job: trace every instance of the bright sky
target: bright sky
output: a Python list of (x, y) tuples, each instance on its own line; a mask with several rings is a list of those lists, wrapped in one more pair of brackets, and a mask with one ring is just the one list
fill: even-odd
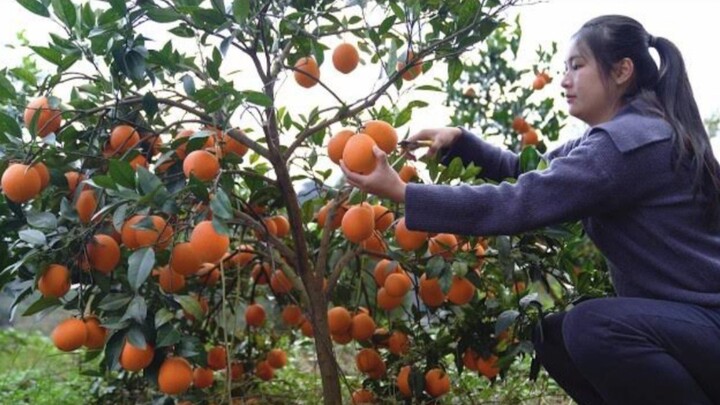
[[(519, 66), (530, 64), (538, 44), (548, 45), (552, 40), (558, 43), (559, 53), (554, 61), (555, 71), (561, 71), (564, 54), (569, 38), (587, 19), (604, 14), (624, 14), (638, 19), (652, 35), (667, 37), (676, 44), (683, 53), (695, 95), (703, 116), (707, 117), (714, 113), (720, 113), (720, 82), (717, 78), (717, 66), (713, 44), (720, 36), (720, 26), (717, 22), (717, 13), (711, 10), (713, 0), (605, 0), (601, 1), (581, 0), (550, 0), (511, 9), (510, 14), (520, 13), (523, 35), (518, 62)], [(25, 28), (26, 35), (33, 45), (46, 45), (48, 30), (58, 28), (46, 19), (31, 14), (12, 0), (2, 0), (3, 9), (0, 18), (0, 66), (13, 65), (26, 50), (10, 50), (4, 46), (9, 43), (16, 44), (15, 33)], [(322, 71), (323, 79), (345, 99), (352, 100), (366, 94), (368, 88), (380, 73), (378, 66), (363, 66), (359, 70), (365, 73), (356, 73), (346, 76), (333, 71), (331, 67)], [(319, 100), (326, 95), (319, 85), (308, 91), (301, 90), (289, 77), (279, 88), (290, 111), (309, 112), (308, 99)], [(422, 128), (444, 125), (448, 122), (448, 111), (440, 106), (441, 100), (428, 95), (422, 95), (431, 102), (431, 107), (416, 112), (411, 122), (404, 131), (414, 132)], [(571, 122), (562, 138), (577, 136), (582, 129), (580, 122)], [(431, 83), (435, 73), (442, 74), (445, 70), (438, 67), (431, 70), (429, 74), (416, 80), (417, 84)], [(243, 62), (227, 59), (223, 65), (223, 70), (231, 71), (243, 67)], [(555, 80), (546, 91), (560, 95), (559, 80)], [(252, 88), (252, 82), (237, 83), (244, 88)], [(158, 48), (165, 44), (163, 40), (155, 44)], [(233, 125), (247, 126), (251, 124), (242, 122)], [(330, 57), (329, 51), (326, 55), (328, 62)]]

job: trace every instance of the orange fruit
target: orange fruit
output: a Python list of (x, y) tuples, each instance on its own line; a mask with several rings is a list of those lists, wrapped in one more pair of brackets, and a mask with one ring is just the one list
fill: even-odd
[(159, 369), (158, 376), (158, 382), (159, 390), (164, 393), (170, 395), (176, 395), (185, 392), (191, 385), (193, 381), (193, 371), (191, 365), (185, 358), (179, 357), (169, 357), (164, 360)]
[[(179, 132), (175, 135), (174, 141), (176, 142), (182, 139), (189, 138), (183, 142), (175, 148), (175, 152), (179, 159), (184, 160), (187, 155), (187, 144), (190, 138), (194, 135), (195, 131), (190, 129), (186, 129)], [(209, 136), (206, 141), (203, 147), (209, 147), (214, 144), (213, 137)]]
[(301, 308), (294, 304), (289, 304), (283, 308), (281, 316), (286, 325), (291, 326), (298, 326), (302, 320), (302, 313)]
[(425, 389), (427, 393), (433, 397), (438, 397), (448, 393), (450, 390), (450, 380), (449, 375), (439, 368), (434, 368), (425, 373)]
[(360, 313), (353, 316), (350, 329), (350, 333), (353, 339), (359, 341), (363, 341), (367, 340), (371, 338), (376, 328), (375, 320), (368, 314), (364, 313)]
[(361, 133), (362, 132), (370, 136), (374, 140), (378, 147), (388, 154), (392, 153), (396, 148), (398, 141), (398, 137), (395, 128), (385, 121), (377, 120), (372, 120), (364, 123)]
[(276, 230), (275, 236), (279, 238), (283, 238), (288, 235), (289, 235), (290, 231), (290, 225), (289, 221), (287, 217), (283, 215), (277, 215), (270, 218), (271, 221), (275, 224)]
[(10, 200), (16, 203), (23, 203), (29, 201), (40, 193), (42, 185), (42, 180), (40, 175), (37, 170), (29, 166), (22, 164), (16, 163), (10, 165), (3, 173), (0, 183), (2, 186), (2, 193)]
[(301, 57), (294, 65), (295, 70), (294, 75), (295, 80), (301, 87), (308, 88), (315, 86), (319, 80), (320, 74), (319, 66), (313, 56)]
[(406, 164), (399, 170), (398, 174), (403, 182), (408, 183), (414, 179), (418, 177), (417, 169), (413, 166), (408, 164)]
[(60, 322), (53, 330), (51, 334), (51, 339), (58, 349), (67, 352), (76, 350), (86, 342), (87, 336), (87, 328), (82, 320), (74, 318), (69, 318)]
[(235, 361), (233, 361), (230, 366), (230, 370), (231, 378), (233, 381), (237, 380), (241, 378), (245, 372), (245, 370), (243, 364), (239, 362)]
[(496, 355), (491, 355), (486, 359), (480, 356), (477, 357), (476, 367), (478, 372), (488, 378), (491, 379), (498, 375), (500, 370), (497, 364), (498, 358)]
[(372, 149), (376, 144), (375, 139), (364, 133), (358, 133), (348, 139), (343, 150), (342, 159), (347, 167), (350, 171), (362, 174), (369, 174), (375, 169), (376, 163), (376, 159)]
[(286, 294), (292, 291), (293, 287), (292, 283), (289, 278), (285, 275), (283, 271), (277, 268), (272, 274), (270, 280), (270, 284), (273, 291), (277, 294)]
[(174, 272), (170, 267), (166, 266), (159, 267), (159, 281), (160, 287), (164, 292), (169, 294), (176, 293), (184, 289), (186, 282), (185, 277), (182, 275)]
[(376, 368), (367, 372), (368, 377), (371, 379), (379, 380), (385, 376), (387, 369), (387, 367), (384, 361), (381, 361)]
[(84, 319), (87, 331), (87, 335), (86, 340), (84, 344), (86, 348), (93, 350), (102, 349), (105, 344), (105, 340), (107, 336), (107, 329), (101, 325), (97, 317), (91, 316)]
[(222, 152), (223, 152), (223, 156), (227, 156), (229, 153), (233, 153), (239, 157), (243, 157), (249, 150), (248, 146), (235, 139), (228, 134), (227, 133), (223, 133), (221, 138), (223, 143)]
[(109, 145), (113, 151), (124, 152), (138, 145), (140, 141), (139, 135), (135, 128), (129, 125), (119, 125), (114, 127), (110, 134)]
[(121, 229), (121, 240), (123, 244), (129, 249), (136, 249), (140, 247), (136, 239), (137, 230), (133, 227), (142, 220), (143, 216), (139, 215), (135, 215), (126, 220), (123, 225)]
[(403, 56), (401, 61), (397, 61), (396, 70), (398, 71), (403, 70), (408, 63), (412, 66), (407, 71), (402, 74), (402, 78), (407, 81), (413, 80), (419, 76), (422, 72), (422, 60), (416, 59), (414, 53), (411, 51), (407, 51)]
[(361, 405), (374, 404), (376, 401), (373, 392), (366, 389), (356, 389), (352, 394), (352, 405)]
[(120, 248), (115, 239), (108, 235), (100, 234), (95, 234), (91, 242), (90, 241), (86, 246), (87, 255), (89, 264), (91, 267), (105, 274), (108, 274), (116, 268), (120, 260), (121, 254)]
[(245, 314), (245, 318), (246, 322), (249, 326), (258, 327), (262, 326), (265, 320), (266, 315), (264, 309), (261, 305), (257, 304), (250, 304), (246, 309)]
[(532, 128), (529, 128), (527, 132), (522, 133), (522, 137), (521, 142), (522, 146), (537, 145), (539, 142), (539, 138), (536, 130)]
[(546, 84), (551, 83), (552, 79), (550, 75), (547, 72), (543, 71), (539, 73), (537, 73), (541, 76), (542, 76)]
[(464, 353), (462, 358), (463, 364), (466, 368), (472, 371), (477, 371), (477, 362), (478, 356), (476, 352), (471, 348), (467, 348)]
[(287, 354), (282, 349), (276, 348), (269, 351), (267, 357), (267, 361), (270, 366), (275, 369), (283, 368), (287, 363)]
[(369, 205), (357, 205), (350, 208), (343, 217), (341, 226), (344, 236), (350, 241), (354, 243), (359, 243), (371, 237), (375, 228), (375, 223), (374, 212)]
[(206, 368), (198, 367), (193, 370), (193, 387), (200, 389), (208, 388), (212, 386), (214, 382), (214, 374), (213, 370)]
[(163, 146), (163, 142), (160, 136), (159, 135), (155, 135), (149, 140), (150, 148), (150, 149), (152, 156), (155, 156), (161, 153), (161, 150)]
[(397, 223), (395, 229), (395, 237), (396, 241), (403, 251), (411, 251), (419, 249), (426, 241), (429, 235), (425, 232), (417, 231), (412, 231), (407, 228), (405, 223), (405, 219), (403, 216)]
[(39, 290), (44, 297), (59, 298), (64, 296), (70, 290), (70, 272), (67, 267), (59, 264), (52, 264), (47, 267), (45, 272), (39, 277), (37, 286)]
[(251, 262), (255, 258), (254, 249), (252, 245), (243, 244), (238, 247), (238, 253), (234, 257), (235, 263), (239, 266), (244, 266)]
[(201, 285), (212, 286), (216, 285), (219, 280), (221, 276), (220, 270), (212, 263), (203, 263), (203, 264), (197, 274), (199, 276), (198, 281)]
[(36, 135), (43, 138), (51, 133), (54, 133), (58, 131), (62, 123), (61, 111), (50, 107), (49, 99), (46, 97), (39, 97), (28, 104), (24, 112), (23, 118), (25, 126), (29, 129), (36, 114), (37, 116), (35, 128)]
[(68, 185), (69, 194), (74, 194), (77, 187), (84, 178), (82, 174), (76, 171), (69, 171), (65, 173), (65, 177)]
[(476, 287), (466, 278), (457, 276), (453, 276), (453, 279), (447, 295), (447, 300), (456, 305), (464, 305), (470, 302), (475, 295)]
[(350, 343), (353, 339), (349, 329), (339, 334), (332, 334), (331, 332), (331, 339), (336, 343), (343, 345)]
[(400, 331), (393, 331), (388, 340), (388, 348), (390, 352), (396, 355), (400, 356), (409, 352), (410, 346), (410, 342), (408, 336), (404, 333)]
[(190, 238), (190, 242), (193, 248), (203, 261), (213, 263), (221, 259), (229, 248), (229, 236), (220, 234), (216, 231), (211, 221), (206, 220), (197, 224), (193, 230)]
[(431, 255), (439, 255), (446, 259), (452, 258), (453, 254), (457, 249), (458, 242), (456, 237), (452, 234), (444, 233), (440, 233), (431, 238), (430, 238), (428, 247)]
[(411, 391), (409, 378), (411, 371), (411, 366), (407, 365), (401, 368), (399, 372), (396, 380), (396, 384), (400, 392), (403, 397), (408, 398), (412, 397), (412, 391)]
[[(148, 217), (142, 216), (137, 220), (130, 225), (135, 226), (134, 231), (134, 241), (138, 248), (139, 247), (157, 246), (158, 248), (163, 249), (170, 243), (174, 230), (161, 216), (153, 215)], [(147, 218), (148, 218), (153, 226), (149, 229), (137, 226)]]
[(395, 297), (388, 295), (384, 287), (377, 289), (377, 297), (376, 295), (377, 302), (377, 306), (387, 311), (389, 311), (402, 305), (404, 297)]
[(312, 338), (314, 335), (314, 330), (312, 324), (309, 320), (305, 319), (303, 319), (300, 324), (300, 328), (303, 335), (307, 337)]
[(385, 280), (384, 287), (388, 295), (395, 297), (403, 297), (412, 287), (412, 283), (409, 276), (403, 271), (390, 273)]
[(395, 261), (391, 261), (387, 259), (381, 259), (376, 265), (374, 269), (373, 274), (375, 280), (378, 287), (383, 287), (388, 276), (391, 274), (403, 271), (402, 267)]
[(427, 278), (425, 273), (420, 277), (419, 294), (422, 301), (427, 305), (431, 307), (437, 307), (443, 304), (446, 297), (443, 291), (437, 278)]
[(213, 346), (207, 353), (207, 365), (209, 369), (216, 370), (221, 370), (227, 368), (227, 352), (224, 346)]
[(524, 118), (520, 116), (515, 116), (512, 122), (512, 127), (516, 132), (521, 133), (527, 132), (530, 128), (529, 124), (528, 124)]
[(132, 169), (136, 171), (141, 166), (147, 168), (148, 166), (148, 162), (145, 156), (141, 154), (139, 154), (130, 160), (129, 163)]
[(343, 151), (347, 142), (355, 133), (353, 130), (347, 129), (343, 129), (334, 134), (329, 141), (327, 148), (328, 156), (335, 164), (339, 164), (341, 159), (343, 155)]
[(381, 235), (379, 231), (374, 231), (371, 237), (361, 242), (360, 245), (368, 254), (375, 254), (384, 255), (387, 251), (386, 247), (386, 243)]
[(173, 271), (184, 276), (188, 276), (197, 273), (202, 265), (202, 261), (190, 242), (183, 242), (174, 246), (171, 253), (169, 265)]
[(126, 340), (123, 346), (119, 359), (120, 365), (126, 370), (136, 372), (148, 367), (152, 362), (154, 355), (154, 347), (147, 342), (145, 348), (139, 348), (133, 345), (128, 341)]
[(90, 221), (98, 205), (96, 196), (94, 190), (82, 190), (76, 202), (76, 210), (77, 210), (79, 219), (82, 224), (88, 224)]
[(215, 178), (219, 174), (220, 168), (219, 162), (217, 157), (211, 153), (204, 150), (196, 150), (187, 155), (183, 162), (183, 171), (188, 178), (192, 175), (202, 181), (209, 181)]
[[(348, 209), (343, 203), (336, 208), (331, 225), (331, 230), (337, 229), (341, 226), (342, 220)], [(331, 206), (334, 202), (330, 201), (322, 207), (321, 207), (317, 214), (317, 219), (319, 227), (323, 228)]]
[(341, 334), (349, 330), (351, 326), (352, 322), (352, 317), (349, 311), (345, 307), (337, 306), (330, 309), (327, 314), (328, 320), (328, 325), (330, 333), (335, 334)]
[(252, 267), (251, 276), (255, 283), (262, 285), (268, 284), (272, 276), (272, 269), (268, 263), (259, 263)]
[(537, 74), (533, 82), (532, 86), (534, 90), (540, 90), (544, 88), (544, 87), (547, 83), (544, 76), (540, 74)]
[(381, 232), (386, 231), (390, 226), (394, 220), (394, 215), (392, 211), (385, 207), (379, 204), (377, 204), (372, 206), (373, 211), (374, 215), (375, 225), (375, 229)]
[(342, 73), (347, 74), (353, 71), (357, 66), (359, 62), (359, 53), (356, 47), (349, 43), (342, 43), (335, 48), (332, 55), (332, 61), (335, 68)]
[(473, 87), (469, 87), (464, 91), (463, 95), (468, 98), (473, 98), (477, 96), (477, 94), (474, 88)]
[(356, 356), (356, 365), (359, 371), (366, 373), (370, 372), (380, 367), (383, 361), (379, 353), (375, 349), (369, 348), (365, 348), (360, 350)]
[(271, 380), (274, 376), (274, 370), (267, 361), (261, 361), (256, 364), (255, 371), (255, 375), (262, 380), (267, 381)]
[(42, 162), (38, 162), (32, 165), (32, 166), (37, 172), (40, 177), (41, 183), (41, 190), (45, 189), (49, 185), (50, 179), (50, 174), (48, 169), (46, 165)]

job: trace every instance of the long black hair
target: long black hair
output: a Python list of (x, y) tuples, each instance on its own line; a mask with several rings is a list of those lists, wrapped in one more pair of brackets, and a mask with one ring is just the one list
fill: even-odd
[[(689, 162), (694, 172), (693, 189), (696, 195), (700, 192), (705, 198), (710, 224), (717, 227), (720, 217), (720, 167), (714, 156), (708, 135), (701, 118), (690, 84), (681, 52), (672, 42), (665, 38), (651, 36), (639, 22), (627, 16), (615, 15), (607, 15), (595, 18), (585, 23), (573, 37), (581, 44), (586, 46), (599, 65), (603, 78), (608, 78), (615, 64), (625, 58), (629, 58), (634, 64), (634, 79), (625, 95), (626, 101), (638, 98), (643, 99), (668, 121), (674, 130), (672, 141), (675, 153), (674, 159), (677, 169), (684, 162)], [(655, 48), (660, 58), (659, 68), (650, 54), (650, 48)]]

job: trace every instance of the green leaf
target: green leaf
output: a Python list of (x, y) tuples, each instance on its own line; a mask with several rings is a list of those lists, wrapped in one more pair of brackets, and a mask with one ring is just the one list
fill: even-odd
[(175, 317), (174, 313), (165, 308), (160, 308), (156, 313), (154, 318), (155, 324), (155, 328), (157, 329), (174, 319)]
[(157, 332), (156, 347), (158, 348), (172, 346), (178, 343), (182, 340), (182, 334), (171, 324), (164, 324)]
[(234, 217), (232, 208), (230, 200), (224, 190), (219, 188), (210, 202), (210, 206), (214, 216), (218, 216), (222, 219), (228, 220)]
[(111, 159), (109, 163), (109, 173), (111, 178), (118, 184), (127, 188), (135, 188), (135, 173), (129, 163), (125, 161), (115, 159)]
[(139, 295), (135, 295), (132, 299), (127, 308), (125, 313), (120, 321), (133, 320), (140, 324), (144, 323), (147, 316), (147, 304), (143, 296)]
[(125, 293), (110, 293), (103, 298), (98, 307), (99, 308), (105, 311), (112, 311), (120, 309), (126, 307), (133, 298), (133, 296)]
[(52, 0), (52, 4), (53, 10), (55, 14), (68, 28), (72, 29), (75, 25), (77, 21), (77, 11), (71, 0)]
[(106, 175), (97, 175), (87, 182), (100, 188), (116, 190), (117, 186), (114, 180), (110, 176)]
[(213, 216), (212, 221), (213, 227), (216, 232), (222, 235), (224, 235), (231, 236), (231, 232), (226, 223), (216, 216)]
[(443, 271), (446, 265), (445, 260), (440, 256), (433, 256), (428, 262), (426, 268), (426, 274), (428, 278), (437, 278)]
[(145, 195), (149, 195), (161, 191), (165, 191), (165, 188), (162, 182), (155, 174), (151, 172), (143, 166), (139, 166), (137, 169), (137, 177), (139, 185), (142, 191)]
[(118, 362), (121, 351), (125, 342), (125, 332), (119, 331), (112, 335), (105, 345), (105, 349), (104, 353), (105, 363), (108, 370), (113, 370), (117, 369), (119, 364)]
[(147, 341), (142, 329), (139, 325), (133, 325), (128, 331), (127, 338), (128, 342), (137, 348), (142, 350), (146, 348), (147, 344)]
[(49, 308), (62, 305), (62, 302), (57, 298), (42, 297), (36, 301), (32, 304), (23, 312), (22, 316), (28, 316), (32, 315)]
[(16, 120), (8, 115), (1, 111), (0, 112), (0, 134), (8, 134), (19, 139), (22, 135), (22, 131)]
[(157, 99), (151, 91), (148, 91), (143, 97), (142, 102), (143, 108), (146, 113), (150, 119), (159, 111)]
[(232, 6), (233, 14), (237, 22), (241, 23), (245, 22), (249, 15), (250, 7), (250, 0), (233, 0)]
[(531, 171), (536, 169), (542, 160), (542, 157), (538, 151), (533, 147), (524, 147), (520, 155), (520, 164), (522, 172), (526, 172)]
[(47, 244), (47, 240), (44, 234), (40, 231), (32, 229), (28, 229), (22, 230), (18, 233), (20, 239), (33, 245), (38, 246), (43, 246)]
[(128, 260), (128, 281), (131, 287), (134, 291), (138, 291), (139, 289), (149, 276), (155, 263), (155, 254), (153, 248), (146, 248), (140, 249), (132, 253)]
[(175, 297), (176, 301), (180, 304), (183, 309), (192, 315), (195, 319), (200, 320), (204, 318), (204, 314), (197, 299), (194, 297), (187, 295), (181, 295)]
[(60, 65), (62, 63), (63, 57), (61, 53), (55, 49), (46, 47), (34, 46), (29, 46), (33, 51), (44, 59), (56, 65)]
[(126, 0), (105, 0), (110, 3), (113, 10), (118, 13), (118, 14), (123, 15), (127, 14), (127, 7), (125, 1)]
[(37, 0), (17, 0), (17, 2), (28, 10), (38, 15), (45, 17), (49, 17), (50, 15), (49, 11), (46, 5)]
[(135, 50), (131, 50), (124, 55), (124, 61), (126, 68), (126, 72), (129, 77), (134, 80), (140, 80), (144, 77), (146, 70), (145, 56), (144, 56), (139, 52)]
[(495, 328), (495, 334), (496, 336), (506, 330), (514, 323), (516, 318), (519, 316), (519, 311), (512, 309), (503, 312), (499, 315), (496, 321)]
[(0, 100), (4, 100), (13, 99), (17, 96), (16, 90), (12, 84), (7, 78), (7, 72), (3, 69), (0, 73)]
[(248, 90), (243, 92), (248, 102), (254, 104), (264, 107), (269, 107), (273, 105), (273, 100), (264, 93), (250, 90)]
[(450, 60), (448, 64), (448, 85), (451, 85), (457, 81), (460, 77), (463, 70), (463, 64), (459, 59), (455, 58)]
[(53, 230), (57, 228), (57, 218), (53, 213), (47, 212), (29, 211), (26, 215), (27, 221), (29, 225), (35, 228), (46, 229), (51, 229)]
[(177, 12), (171, 8), (154, 8), (147, 10), (147, 17), (156, 22), (163, 23), (168, 23), (176, 21), (182, 18), (182, 15)]
[(186, 95), (190, 96), (194, 95), (196, 90), (193, 77), (188, 74), (184, 74), (181, 79), (183, 83), (183, 87), (185, 91)]
[(218, 48), (213, 48), (212, 57), (208, 60), (207, 64), (207, 68), (208, 74), (213, 80), (219, 80), (220, 74), (219, 70), (223, 59), (222, 54)]

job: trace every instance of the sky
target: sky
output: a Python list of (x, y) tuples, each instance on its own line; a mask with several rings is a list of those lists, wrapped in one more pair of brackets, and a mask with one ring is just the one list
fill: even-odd
[[(652, 35), (666, 37), (675, 43), (683, 53), (697, 102), (704, 118), (720, 111), (720, 82), (717, 78), (717, 66), (713, 43), (720, 37), (720, 26), (717, 22), (717, 13), (711, 11), (712, 0), (548, 0), (511, 8), (507, 16), (512, 19), (519, 12), (523, 36), (516, 65), (521, 66), (532, 63), (535, 50), (541, 44), (545, 46), (554, 41), (558, 43), (558, 53), (553, 62), (553, 71), (562, 72), (562, 63), (569, 39), (585, 21), (602, 14), (623, 14), (638, 19)], [(4, 9), (0, 16), (0, 66), (13, 65), (26, 50), (6, 48), (6, 44), (17, 44), (15, 33), (24, 29), (30, 42), (35, 45), (45, 45), (48, 41), (47, 32), (59, 29), (46, 19), (31, 14), (13, 0), (0, 0)], [(366, 64), (353, 73), (354, 77), (342, 75), (330, 68), (322, 71), (324, 81), (346, 100), (353, 100), (367, 94), (368, 87), (381, 73), (378, 66)], [(442, 100), (438, 95), (422, 94), (430, 106), (415, 113), (412, 120), (401, 132), (412, 133), (424, 128), (447, 125), (450, 111), (440, 105)], [(289, 76), (280, 84), (278, 91), (289, 111), (309, 111), (308, 100), (328, 99), (328, 95), (318, 86), (309, 90), (301, 90)], [(579, 135), (584, 128), (582, 124), (571, 119), (567, 128), (561, 135), (561, 141)], [(419, 85), (433, 83), (435, 78), (446, 71), (438, 67), (421, 76), (414, 84)], [(227, 72), (243, 68), (243, 61), (230, 54), (221, 67)], [(545, 91), (560, 97), (560, 80), (555, 80)], [(239, 87), (258, 87), (250, 79), (237, 81)], [(196, 49), (194, 43), (186, 43), (188, 53)], [(252, 123), (241, 122), (233, 125), (246, 126)], [(720, 140), (715, 139), (718, 147), (715, 151), (720, 151)], [(158, 48), (164, 44), (164, 40), (156, 43)], [(564, 101), (560, 99), (558, 105), (565, 106)], [(150, 36), (162, 35), (150, 32)], [(328, 51), (325, 58), (331, 59)], [(367, 62), (369, 57), (363, 56)]]

